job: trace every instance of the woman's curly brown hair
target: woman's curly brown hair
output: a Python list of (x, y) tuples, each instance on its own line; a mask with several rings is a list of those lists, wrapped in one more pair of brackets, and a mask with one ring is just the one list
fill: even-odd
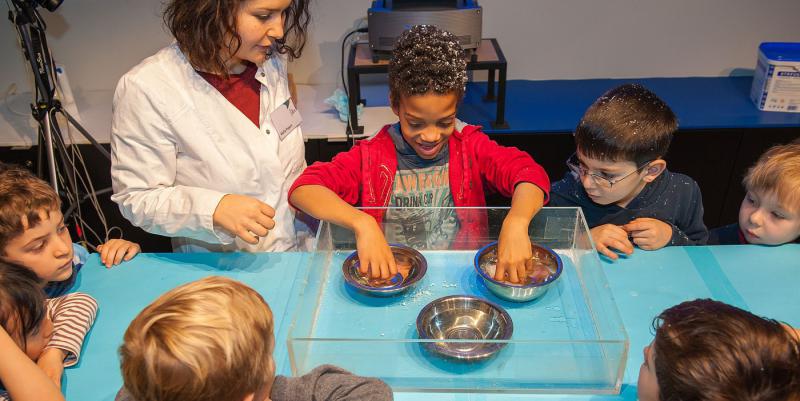
[[(241, 45), (241, 39), (236, 30), (236, 12), (245, 0), (169, 0), (163, 12), (163, 21), (194, 68), (227, 76), (226, 60), (227, 49), (231, 49), (231, 53), (235, 53)], [(288, 8), (284, 11), (285, 23), (283, 38), (274, 40), (274, 44), (267, 56), (276, 51), (281, 54), (288, 54), (291, 60), (299, 58), (306, 43), (307, 29), (310, 20), (309, 7), (311, 0), (292, 0)]]
[(400, 96), (420, 95), (432, 91), (438, 94), (456, 93), (459, 99), (463, 96), (467, 80), (466, 71), (466, 62), (463, 49), (455, 35), (431, 25), (416, 25), (403, 33), (398, 40), (393, 51), (388, 70), (391, 102), (393, 106), (399, 104)]

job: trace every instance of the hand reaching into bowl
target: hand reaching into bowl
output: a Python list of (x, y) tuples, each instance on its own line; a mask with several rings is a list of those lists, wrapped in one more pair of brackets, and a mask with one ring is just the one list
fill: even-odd
[(394, 276), (388, 278), (376, 277), (370, 277), (368, 273), (363, 275), (363, 277), (367, 282), (367, 284), (373, 287), (383, 287), (395, 285), (404, 282), (410, 273), (412, 265), (411, 261), (400, 258), (395, 258), (395, 262), (398, 273), (400, 276), (399, 280)]

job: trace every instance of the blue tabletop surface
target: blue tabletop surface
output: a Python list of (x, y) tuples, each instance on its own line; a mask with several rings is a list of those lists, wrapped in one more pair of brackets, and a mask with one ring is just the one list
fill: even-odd
[[(427, 400), (509, 400), (532, 399), (559, 400), (635, 400), (638, 370), (642, 360), (641, 349), (652, 340), (651, 325), (653, 317), (665, 308), (690, 299), (711, 297), (800, 327), (800, 293), (797, 289), (797, 273), (800, 268), (800, 245), (786, 245), (778, 247), (740, 246), (697, 247), (673, 247), (655, 251), (636, 250), (633, 255), (615, 262), (603, 262), (605, 273), (630, 339), (630, 353), (621, 394), (616, 396), (461, 394), (424, 394)], [(112, 400), (121, 383), (116, 352), (126, 327), (139, 310), (170, 288), (209, 275), (224, 275), (243, 281), (260, 292), (271, 306), (276, 322), (276, 360), (279, 372), (285, 374), (289, 369), (284, 343), (293, 308), (288, 301), (297, 289), (296, 272), (309, 261), (305, 253), (273, 253), (269, 254), (143, 254), (110, 270), (101, 267), (97, 255), (93, 255), (81, 271), (76, 290), (91, 294), (99, 301), (100, 309), (96, 322), (85, 343), (81, 361), (77, 367), (65, 370), (64, 389), (69, 400)], [(396, 400), (416, 400), (424, 397), (418, 393), (396, 393)]]
[[(88, 293), (98, 301), (99, 309), (95, 323), (85, 341), (80, 362), (76, 367), (66, 370), (63, 390), (68, 400), (113, 400), (122, 382), (119, 369), (117, 350), (127, 327), (136, 314), (163, 293), (179, 285), (211, 275), (222, 275), (242, 281), (257, 290), (265, 299), (272, 309), (275, 321), (277, 345), (285, 344), (286, 330), (291, 319), (283, 315), (288, 311), (287, 304), (294, 287), (296, 272), (307, 261), (307, 253), (253, 253), (199, 254), (140, 254), (133, 259), (109, 270), (100, 264), (98, 255), (94, 253), (80, 271), (76, 285), (76, 291)], [(280, 361), (286, 359), (286, 348), (276, 345), (275, 360)]]
[[(468, 123), (482, 125), (486, 133), (495, 134), (572, 132), (588, 106), (607, 90), (625, 83), (638, 82), (651, 90), (668, 103), (678, 117), (681, 130), (703, 129), (800, 127), (800, 113), (768, 112), (759, 111), (749, 98), (752, 76), (734, 77), (691, 77), (669, 78), (613, 79), (557, 80), (532, 81), (528, 80), (507, 80), (506, 118), (510, 129), (493, 129), (490, 124), (495, 119), (496, 103), (482, 100), (486, 93), (486, 86), (484, 82), (470, 83), (463, 102), (459, 108), (458, 117)], [(363, 85), (362, 94), (369, 106), (388, 106), (386, 85)]]

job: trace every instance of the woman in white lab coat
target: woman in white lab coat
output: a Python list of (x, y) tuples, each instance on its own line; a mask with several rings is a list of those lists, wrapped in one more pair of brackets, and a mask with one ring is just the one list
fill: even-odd
[(171, 237), (175, 251), (283, 251), (297, 248), (298, 238), (293, 211), (287, 203), (287, 189), (306, 166), (299, 116), (290, 98), (287, 74), (287, 60), (299, 56), (305, 42), (309, 0), (234, 0), (231, 8), (226, 0), (169, 0), (164, 11), (164, 21), (177, 41), (143, 61), (120, 78), (114, 95), (112, 131), (112, 164), (113, 200), (132, 223), (150, 232)]

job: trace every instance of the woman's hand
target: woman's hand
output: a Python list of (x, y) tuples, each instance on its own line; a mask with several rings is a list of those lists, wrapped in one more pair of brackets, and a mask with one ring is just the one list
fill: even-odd
[(244, 241), (250, 244), (258, 244), (260, 237), (266, 237), (270, 230), (274, 228), (275, 224), (274, 220), (275, 212), (272, 207), (254, 198), (248, 196), (233, 194), (228, 194), (223, 196), (216, 208), (212, 217), (214, 225), (220, 227), (226, 231), (240, 238)]

